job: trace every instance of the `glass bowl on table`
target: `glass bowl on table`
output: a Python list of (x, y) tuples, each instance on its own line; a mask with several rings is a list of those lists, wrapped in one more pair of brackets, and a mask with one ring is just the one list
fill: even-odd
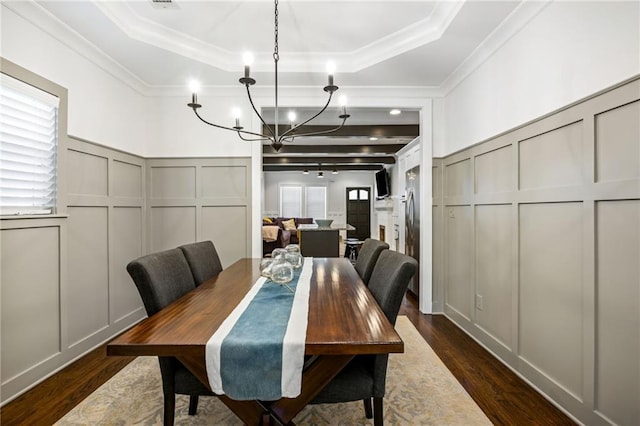
[(271, 258), (263, 258), (260, 263), (260, 268), (261, 276), (268, 278), (272, 277), (271, 276), (271, 271), (273, 264), (273, 259)]
[(277, 258), (281, 256), (285, 256), (287, 252), (287, 250), (283, 248), (277, 248), (273, 250), (271, 254), (271, 259), (275, 260)]
[(282, 252), (274, 253), (273, 256), (275, 256), (272, 260), (270, 276), (271, 281), (285, 287), (292, 293), (295, 291), (287, 284), (292, 281), (294, 277), (294, 267), (287, 259), (287, 252), (283, 249), (275, 249), (278, 250), (282, 250)]
[(286, 260), (290, 262), (296, 270), (302, 268), (303, 260), (300, 250), (299, 246), (296, 244), (290, 244), (285, 247), (286, 252), (285, 256)]

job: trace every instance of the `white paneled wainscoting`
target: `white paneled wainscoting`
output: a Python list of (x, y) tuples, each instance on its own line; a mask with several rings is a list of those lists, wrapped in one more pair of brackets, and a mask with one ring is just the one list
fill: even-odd
[(472, 147), (434, 161), (434, 284), (444, 292), (445, 314), (578, 421), (591, 425), (640, 425), (640, 199), (640, 79), (636, 78)]

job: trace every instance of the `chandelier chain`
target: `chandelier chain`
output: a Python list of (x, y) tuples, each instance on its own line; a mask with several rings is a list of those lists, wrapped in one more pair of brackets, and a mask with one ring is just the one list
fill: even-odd
[(275, 0), (275, 4), (274, 23), (275, 23), (274, 28), (274, 40), (275, 38), (274, 46), (274, 50), (273, 57), (275, 61), (279, 61), (279, 56), (278, 35), (278, 0)]

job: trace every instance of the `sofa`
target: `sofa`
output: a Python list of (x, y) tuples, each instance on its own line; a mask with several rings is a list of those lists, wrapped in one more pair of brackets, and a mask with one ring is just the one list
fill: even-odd
[(290, 244), (299, 244), (298, 233), (294, 230), (286, 230), (283, 222), (294, 219), (296, 229), (301, 224), (313, 224), (313, 218), (296, 218), (274, 217), (265, 217), (263, 220), (263, 226), (278, 226), (278, 232), (275, 241), (265, 241), (263, 237), (263, 257), (269, 256), (275, 248), (283, 248)]

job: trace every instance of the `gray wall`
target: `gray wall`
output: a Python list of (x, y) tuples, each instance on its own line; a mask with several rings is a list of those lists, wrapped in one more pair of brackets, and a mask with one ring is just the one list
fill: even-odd
[(128, 262), (144, 254), (199, 240), (211, 239), (215, 242), (224, 267), (251, 253), (250, 234), (251, 175), (249, 158), (182, 159), (146, 159), (67, 136), (67, 90), (0, 57), (3, 72), (60, 97), (58, 148), (58, 202), (56, 214), (36, 217), (7, 216), (0, 218), (0, 261), (1, 267), (0, 302), (0, 402), (4, 404), (51, 374), (119, 333), (146, 316), (138, 293), (125, 268)]
[(434, 162), (434, 283), (444, 292), (445, 314), (562, 407), (585, 424), (640, 424), (640, 163), (640, 80), (634, 80), (475, 146)]
[(8, 400), (50, 374), (131, 325), (145, 316), (140, 298), (125, 269), (126, 263), (144, 253), (144, 159), (70, 138), (58, 147), (64, 151), (67, 166), (58, 172), (67, 181), (64, 210), (69, 214), (46, 218), (6, 219), (1, 220), (2, 308), (1, 362), (2, 402)]
[(66, 214), (51, 218), (1, 219), (2, 307), (1, 363), (2, 403), (6, 402), (57, 370), (146, 316), (137, 291), (125, 268), (129, 261), (145, 254), (200, 240), (214, 240), (224, 267), (250, 254), (250, 211), (251, 195), (250, 158), (186, 159), (145, 159), (73, 138), (66, 140), (66, 166), (58, 171), (66, 182)]
[(148, 215), (149, 251), (154, 252), (197, 241), (210, 240), (216, 245), (223, 267), (228, 266), (240, 258), (251, 257), (251, 160), (247, 158), (208, 158), (204, 159), (148, 159), (147, 164)]

